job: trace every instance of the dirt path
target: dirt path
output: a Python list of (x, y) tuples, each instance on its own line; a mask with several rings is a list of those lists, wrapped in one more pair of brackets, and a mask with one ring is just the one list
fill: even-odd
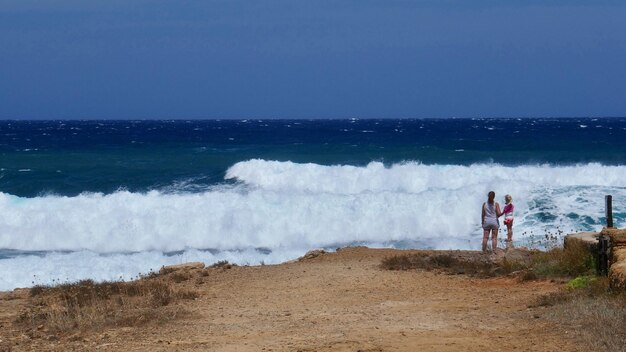
[[(574, 340), (542, 318), (542, 308), (527, 308), (538, 296), (558, 289), (557, 284), (541, 281), (520, 283), (510, 278), (480, 279), (422, 271), (401, 272), (380, 270), (377, 266), (383, 258), (399, 251), (351, 248), (301, 261), (273, 266), (243, 267), (213, 271), (207, 276), (182, 282), (200, 292), (198, 300), (183, 303), (190, 315), (163, 325), (150, 324), (139, 328), (115, 328), (85, 335), (78, 340), (31, 340), (8, 328), (25, 299), (0, 300), (0, 320), (5, 350), (51, 350), (144, 351), (196, 350), (217, 351), (485, 351), (576, 351)], [(19, 340), (19, 345), (6, 343)]]

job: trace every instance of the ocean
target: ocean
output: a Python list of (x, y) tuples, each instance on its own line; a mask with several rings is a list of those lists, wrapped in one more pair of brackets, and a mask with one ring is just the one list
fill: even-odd
[(210, 264), (224, 259), (240, 265), (275, 264), (296, 258), (313, 249), (360, 245), (379, 247), (437, 249), (479, 249), (481, 241), (480, 210), (488, 191), (494, 190), (501, 205), (505, 194), (511, 194), (516, 207), (515, 240), (516, 245), (541, 245), (542, 239), (572, 232), (600, 230), (605, 222), (604, 195), (612, 194), (615, 226), (626, 226), (626, 118), (552, 118), (476, 119), (213, 120), (123, 121), (0, 121), (0, 290), (85, 279), (104, 280), (127, 280), (165, 265), (194, 261)]

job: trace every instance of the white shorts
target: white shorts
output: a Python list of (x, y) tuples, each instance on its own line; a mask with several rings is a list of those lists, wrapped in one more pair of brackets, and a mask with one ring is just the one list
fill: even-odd
[(499, 228), (499, 222), (488, 221), (484, 221), (486, 222), (482, 226), (484, 230), (498, 230)]

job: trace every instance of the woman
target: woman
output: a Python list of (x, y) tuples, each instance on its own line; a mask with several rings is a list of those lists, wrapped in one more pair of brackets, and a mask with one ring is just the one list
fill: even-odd
[(488, 199), (486, 203), (483, 203), (482, 210), (482, 226), (484, 230), (484, 234), (482, 244), (482, 251), (485, 252), (487, 251), (487, 245), (489, 237), (491, 231), (492, 245), (492, 250), (495, 251), (497, 247), (497, 238), (499, 226), (498, 216), (499, 218), (502, 214), (500, 208), (499, 203), (495, 202), (495, 192), (491, 191), (488, 194)]
[(514, 217), (513, 214), (514, 210), (514, 206), (512, 202), (512, 196), (507, 194), (505, 197), (505, 206), (503, 211), (504, 217), (504, 223), (507, 228), (507, 247), (512, 246), (512, 242), (513, 230), (512, 231)]

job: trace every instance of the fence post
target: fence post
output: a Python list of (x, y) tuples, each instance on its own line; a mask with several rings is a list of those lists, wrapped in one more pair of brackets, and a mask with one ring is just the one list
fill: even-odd
[(612, 228), (613, 226), (612, 204), (612, 195), (606, 195), (605, 198), (605, 204), (607, 224), (607, 228)]
[[(603, 276), (607, 276), (609, 267), (609, 259), (611, 255), (611, 248), (610, 237), (605, 235), (600, 235), (598, 238), (598, 245), (597, 266), (596, 270), (598, 275)], [(612, 195), (605, 195), (605, 207), (607, 223), (606, 228), (613, 228), (612, 203)]]
[(609, 236), (602, 235), (598, 237), (598, 250), (596, 271), (599, 276), (607, 276), (608, 274), (610, 253), (610, 240)]

